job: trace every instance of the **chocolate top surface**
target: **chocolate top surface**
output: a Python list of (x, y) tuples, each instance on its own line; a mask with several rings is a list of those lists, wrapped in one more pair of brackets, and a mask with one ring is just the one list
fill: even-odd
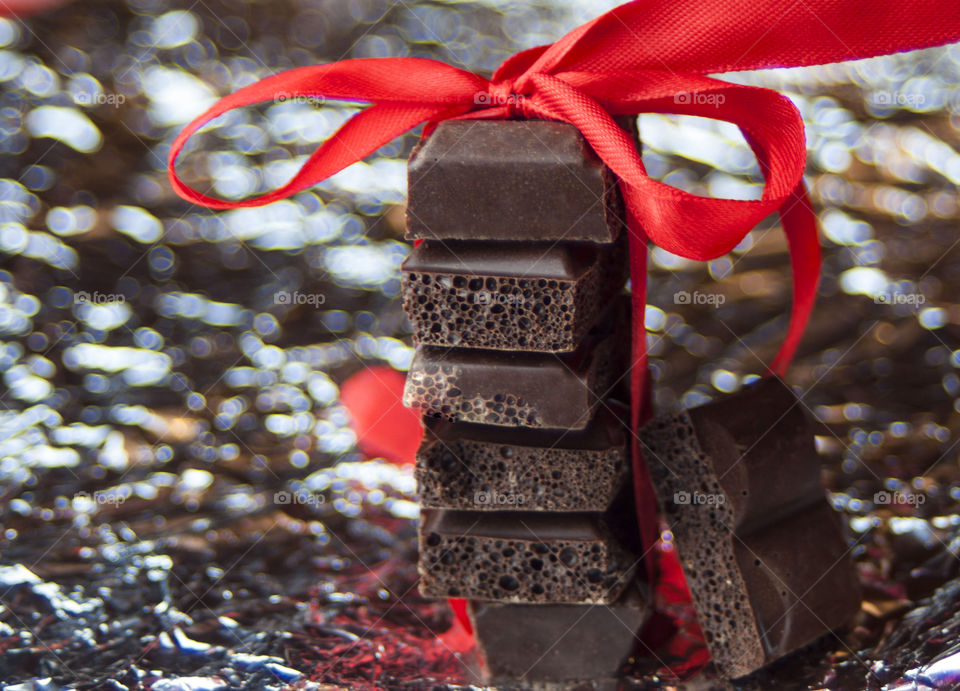
[(601, 450), (621, 446), (625, 443), (625, 427), (629, 418), (629, 407), (616, 401), (608, 401), (600, 406), (594, 418), (584, 430), (549, 430), (526, 428), (494, 427), (470, 423), (455, 423), (447, 421), (429, 419), (425, 421), (428, 436), (450, 443), (460, 440), (465, 440), (509, 446), (585, 450)]
[(575, 352), (560, 354), (501, 351), (482, 349), (455, 349), (432, 346), (418, 346), (414, 357), (415, 361), (420, 359), (424, 366), (432, 364), (453, 366), (462, 370), (461, 376), (473, 377), (480, 383), (506, 378), (519, 388), (542, 377), (554, 376), (563, 379), (570, 377), (581, 379), (579, 371), (584, 363), (588, 362), (596, 341), (588, 338)]
[(568, 123), (531, 120), (467, 120), (442, 122), (438, 126), (422, 146), (421, 156), (426, 159), (443, 158), (445, 164), (468, 166), (471, 170), (485, 166), (498, 170), (507, 162), (521, 162), (526, 166), (540, 166), (552, 171), (562, 166), (575, 168), (584, 171), (599, 171), (604, 165), (576, 128)]
[(416, 272), (457, 273), (472, 275), (540, 278), (575, 281), (588, 270), (598, 258), (599, 251), (597, 247), (585, 244), (517, 242), (506, 246), (497, 243), (450, 240), (443, 241), (427, 240), (414, 249), (402, 265), (403, 271)]
[(497, 512), (474, 512), (438, 509), (434, 510), (423, 510), (421, 514), (421, 534), (434, 532), (443, 535), (466, 536), (477, 536), (507, 539), (539, 541), (555, 540), (594, 541), (605, 539), (609, 534), (603, 523), (603, 515), (591, 513), (572, 513), (554, 514), (539, 512), (509, 511)]

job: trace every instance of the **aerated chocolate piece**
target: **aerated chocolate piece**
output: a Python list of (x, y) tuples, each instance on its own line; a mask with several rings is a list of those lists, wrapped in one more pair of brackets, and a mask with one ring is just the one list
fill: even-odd
[(553, 603), (612, 603), (632, 578), (638, 562), (631, 536), (616, 524), (622, 519), (626, 522), (628, 512), (609, 514), (514, 512), (475, 512), (440, 510), (422, 510), (420, 531), (420, 591), (426, 596), (453, 597), (510, 602)]
[(729, 677), (742, 676), (846, 623), (860, 607), (859, 587), (837, 516), (828, 504), (819, 477), (819, 465), (811, 431), (801, 406), (790, 389), (774, 378), (756, 384), (731, 397), (649, 423), (640, 434), (655, 489), (676, 546), (711, 653), (718, 667)]
[(403, 265), (403, 307), (413, 324), (415, 342), (430, 345), (549, 352), (568, 352), (574, 350), (609, 302), (623, 287), (628, 274), (627, 250), (624, 237), (613, 245), (521, 243), (505, 246), (501, 243), (427, 241), (415, 248)]
[(613, 242), (624, 225), (623, 203), (614, 174), (603, 164), (575, 127), (566, 123), (539, 121), (471, 121), (444, 121), (413, 150), (408, 166), (407, 238), (513, 241), (566, 241)]
[[(520, 429), (430, 421), (417, 456), (416, 474), (421, 502), (423, 507), (486, 511), (508, 510), (601, 512), (608, 509), (625, 482), (629, 467), (624, 422), (629, 412), (617, 402), (609, 401), (601, 405), (589, 427), (582, 431), (555, 431)], [(616, 416), (610, 406), (615, 406), (621, 414)]]
[(649, 611), (647, 603), (637, 587), (631, 586), (618, 601), (610, 605), (542, 604), (508, 604), (484, 602), (470, 602), (469, 611), (479, 649), (490, 681), (526, 682), (597, 681), (615, 679), (620, 668), (633, 652), (638, 640), (637, 635)]
[(404, 391), (403, 404), (430, 418), (502, 426), (580, 430), (586, 427), (601, 399), (607, 397), (623, 377), (629, 338), (621, 334), (630, 324), (621, 300), (604, 323), (588, 335), (576, 351), (561, 355), (508, 352), (476, 349), (451, 349), (429, 346), (418, 346), (409, 370)]

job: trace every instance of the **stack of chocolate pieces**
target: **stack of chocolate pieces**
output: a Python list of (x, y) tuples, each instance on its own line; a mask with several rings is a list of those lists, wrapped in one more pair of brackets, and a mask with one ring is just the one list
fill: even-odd
[(403, 303), (413, 325), (417, 347), (407, 380), (403, 403), (421, 413), (427, 426), (416, 469), (423, 509), (420, 526), (420, 591), (429, 596), (469, 598), (472, 619), (489, 678), (495, 681), (560, 682), (613, 678), (632, 650), (648, 609), (636, 580), (639, 564), (627, 447), (626, 411), (614, 400), (624, 385), (630, 336), (629, 310), (622, 292), (628, 274), (623, 205), (615, 179), (572, 125), (541, 121), (458, 121), (441, 123), (414, 151), (409, 162), (408, 239), (420, 240), (403, 267)]

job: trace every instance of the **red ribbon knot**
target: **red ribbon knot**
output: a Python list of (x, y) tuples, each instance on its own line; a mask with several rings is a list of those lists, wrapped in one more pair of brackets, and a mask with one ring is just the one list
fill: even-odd
[(479, 94), (475, 102), (478, 107), (489, 107), (500, 106), (507, 108), (507, 116), (513, 119), (517, 118), (530, 119), (527, 109), (527, 95), (515, 92), (513, 81), (489, 83), (487, 92)]

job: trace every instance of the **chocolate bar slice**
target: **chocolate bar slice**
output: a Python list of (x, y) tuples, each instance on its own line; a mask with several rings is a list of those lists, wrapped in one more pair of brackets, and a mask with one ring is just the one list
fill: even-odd
[(829, 505), (819, 479), (819, 464), (806, 416), (791, 390), (773, 377), (760, 382), (731, 397), (649, 423), (639, 433), (663, 514), (671, 531), (712, 656), (719, 669), (728, 676), (739, 678), (845, 624), (860, 607), (859, 587), (837, 516)]
[(500, 242), (533, 241), (584, 241), (602, 243), (613, 242), (624, 226), (623, 202), (615, 175), (602, 163), (573, 124), (542, 121), (469, 121), (444, 121), (413, 150), (408, 166), (407, 239), (430, 239), (492, 240)]
[(466, 598), (507, 602), (556, 603), (613, 603), (635, 574), (638, 560), (634, 538), (616, 522), (628, 513), (595, 514), (583, 513), (548, 514), (535, 512), (474, 512), (443, 510), (422, 510), (420, 532), (420, 591), (425, 596)]
[(430, 418), (502, 426), (580, 430), (586, 427), (601, 399), (611, 395), (623, 382), (629, 339), (625, 334), (630, 325), (626, 300), (618, 300), (608, 317), (590, 332), (576, 351), (563, 355), (469, 349), (448, 349), (430, 346), (418, 346), (409, 370), (404, 391), (403, 404)]
[[(593, 421), (584, 431), (556, 431), (506, 428), (428, 420), (424, 438), (417, 455), (416, 474), (421, 502), (423, 507), (486, 511), (504, 510), (598, 512), (607, 510), (625, 483), (629, 470), (624, 421), (628, 419), (628, 408), (614, 401), (608, 401), (601, 405)], [(493, 501), (499, 497), (519, 497), (521, 503)]]
[(622, 290), (629, 272), (625, 236), (613, 245), (520, 243), (506, 247), (502, 244), (450, 241), (428, 241), (415, 248), (403, 265), (403, 306), (414, 327), (414, 342), (430, 345), (549, 352), (573, 351), (613, 297)]
[(634, 651), (638, 633), (647, 617), (649, 607), (639, 588), (631, 585), (619, 600), (610, 605), (542, 604), (508, 604), (488, 602), (471, 602), (468, 609), (479, 648), (490, 682), (508, 681), (547, 682), (615, 680), (619, 670)]

